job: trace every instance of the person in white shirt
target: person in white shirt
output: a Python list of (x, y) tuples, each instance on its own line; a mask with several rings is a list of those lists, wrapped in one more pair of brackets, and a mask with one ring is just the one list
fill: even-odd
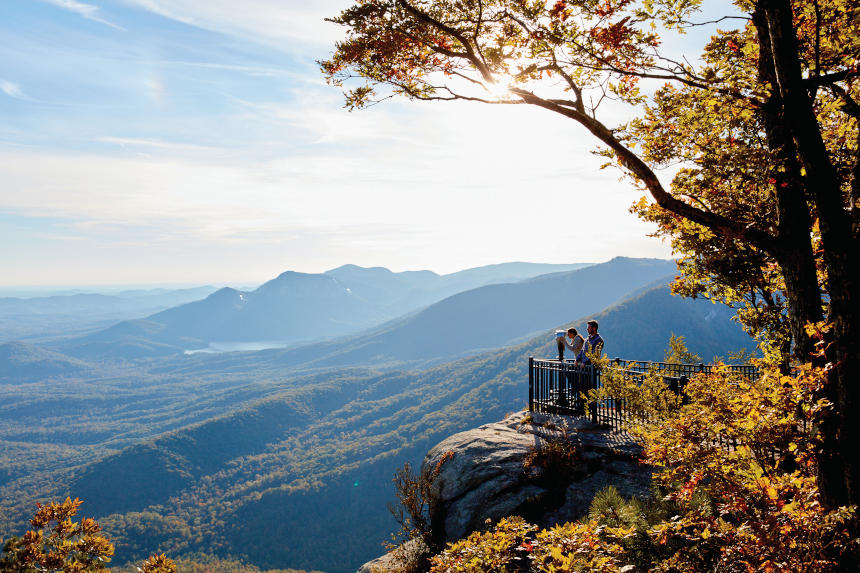
[(572, 352), (572, 356), (577, 357), (582, 349), (584, 342), (583, 337), (579, 334), (575, 328), (569, 328), (567, 331), (567, 337), (563, 340), (565, 347)]

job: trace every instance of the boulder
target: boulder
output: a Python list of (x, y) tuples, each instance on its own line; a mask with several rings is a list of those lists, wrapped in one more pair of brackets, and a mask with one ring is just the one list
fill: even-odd
[[(586, 514), (594, 494), (608, 485), (614, 485), (624, 497), (649, 495), (650, 468), (640, 463), (641, 449), (628, 434), (597, 427), (585, 419), (539, 413), (517, 412), (507, 416), (504, 420), (451, 436), (430, 450), (422, 465), (422, 474), (432, 481), (430, 511), (434, 532), (447, 541), (457, 540), (506, 516), (521, 515), (531, 522), (544, 527), (578, 519)], [(562, 472), (552, 464), (534, 463), (535, 453), (546, 447), (549, 442), (570, 443), (576, 453), (575, 462), (565, 464)]]
[[(506, 416), (503, 420), (450, 436), (431, 449), (422, 463), (421, 476), (431, 481), (429, 505), (433, 532), (443, 541), (456, 541), (476, 530), (485, 530), (502, 517), (518, 515), (543, 528), (579, 519), (585, 515), (595, 494), (611, 484), (622, 496), (643, 498), (650, 495), (651, 468), (640, 462), (641, 448), (630, 435), (597, 426), (582, 418), (520, 411)], [(398, 572), (418, 551), (411, 540), (394, 551), (362, 566), (358, 573)], [(573, 447), (561, 450), (575, 453), (562, 465), (541, 462), (537, 454), (553, 444), (565, 444)]]

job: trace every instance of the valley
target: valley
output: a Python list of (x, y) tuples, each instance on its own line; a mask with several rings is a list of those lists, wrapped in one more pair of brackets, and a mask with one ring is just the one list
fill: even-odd
[[(674, 262), (615, 258), (608, 263), (461, 291), (394, 321), (353, 336), (285, 349), (188, 355), (176, 350), (166, 355), (62, 354), (62, 344), (49, 348), (19, 342), (0, 345), (0, 499), (5, 517), (0, 537), (19, 532), (36, 502), (72, 495), (84, 499), (83, 514), (96, 517), (117, 546), (117, 565), (156, 551), (178, 556), (199, 553), (237, 557), (261, 567), (288, 567), (346, 573), (376, 555), (396, 526), (385, 505), (394, 501), (393, 473), (407, 461), (416, 466), (429, 448), (450, 434), (496, 420), (527, 405), (527, 356), (553, 356), (553, 330), (597, 318), (610, 356), (659, 360), (671, 334), (684, 336), (691, 351), (707, 358), (746, 348), (752, 350), (755, 345), (731, 319), (731, 310), (705, 301), (671, 297), (667, 285)], [(112, 353), (123, 347), (107, 341)]]

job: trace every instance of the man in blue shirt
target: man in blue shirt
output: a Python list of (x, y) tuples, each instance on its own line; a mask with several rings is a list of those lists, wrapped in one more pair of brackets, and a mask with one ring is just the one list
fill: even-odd
[(589, 336), (576, 358), (576, 365), (589, 365), (591, 361), (587, 354), (599, 354), (605, 342), (598, 333), (598, 322), (593, 320), (587, 321), (587, 331)]

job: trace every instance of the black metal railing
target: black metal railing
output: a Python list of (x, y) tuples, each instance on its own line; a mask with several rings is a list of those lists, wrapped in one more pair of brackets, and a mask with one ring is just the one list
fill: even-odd
[[(600, 370), (589, 365), (579, 367), (572, 361), (545, 360), (529, 357), (529, 411), (581, 416), (585, 415), (588, 391), (599, 387)], [(595, 422), (594, 411), (588, 413)]]
[[(718, 366), (710, 364), (684, 364), (630, 360), (624, 360), (620, 358), (616, 358), (610, 361), (609, 367), (632, 373), (646, 373), (654, 369), (668, 376), (680, 378), (684, 376), (688, 378), (700, 373), (713, 373)], [(758, 367), (751, 365), (728, 365), (724, 367), (731, 373), (743, 375), (749, 378), (754, 378), (758, 376)]]
[[(591, 365), (577, 365), (571, 360), (536, 359), (529, 356), (529, 411), (587, 417), (597, 424), (604, 424), (618, 430), (634, 418), (624, 399), (609, 397), (589, 402), (588, 391), (601, 388), (602, 370)], [(607, 368), (615, 371), (637, 383), (641, 383), (649, 372), (657, 372), (670, 391), (682, 396), (688, 378), (696, 374), (713, 372), (717, 366), (702, 364), (678, 364), (620, 359), (614, 358)], [(757, 367), (749, 365), (727, 366), (729, 372), (752, 378), (759, 376)]]

